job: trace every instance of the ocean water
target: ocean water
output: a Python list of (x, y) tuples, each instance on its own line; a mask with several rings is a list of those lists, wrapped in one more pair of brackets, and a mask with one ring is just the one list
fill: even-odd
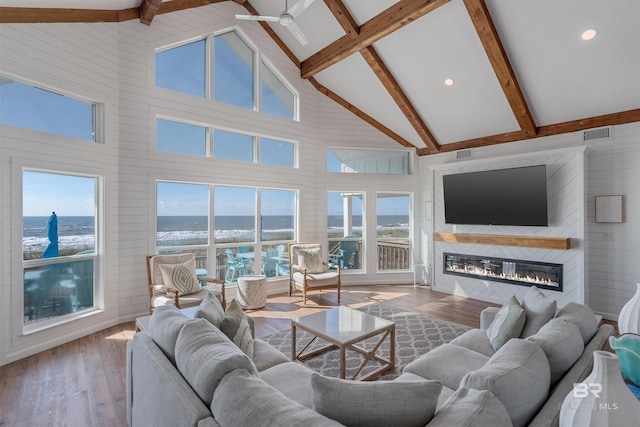
[[(159, 246), (173, 246), (188, 244), (207, 244), (209, 218), (205, 216), (159, 216), (157, 222), (157, 240)], [(94, 249), (95, 222), (94, 217), (84, 216), (58, 216), (59, 251), (72, 250), (82, 251)], [(255, 216), (220, 216), (215, 218), (214, 238), (216, 242), (254, 241), (256, 232), (254, 228)], [(23, 218), (23, 252), (42, 252), (48, 244), (47, 227), (48, 216), (36, 216)], [(262, 216), (261, 240), (286, 240), (293, 239), (293, 216)], [(407, 230), (409, 221), (407, 216), (378, 216), (378, 230)], [(328, 236), (342, 236), (342, 216), (328, 216)], [(353, 216), (353, 231), (358, 234), (362, 234), (362, 217)]]

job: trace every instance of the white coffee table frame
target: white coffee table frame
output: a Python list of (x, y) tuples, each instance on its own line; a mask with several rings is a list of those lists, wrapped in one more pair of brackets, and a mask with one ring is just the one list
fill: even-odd
[[(292, 341), (291, 352), (291, 360), (301, 362), (336, 348), (340, 351), (340, 378), (346, 379), (346, 350), (353, 350), (366, 357), (350, 379), (364, 381), (393, 368), (395, 364), (395, 323), (345, 306), (340, 306), (328, 310), (292, 319), (291, 328)], [(297, 328), (309, 333), (314, 336), (299, 353), (297, 350)], [(370, 351), (356, 344), (367, 339), (380, 335), (378, 342)], [(382, 363), (382, 366), (364, 375), (358, 377), (370, 360), (376, 360)], [(305, 353), (308, 348), (318, 337), (330, 344), (321, 348)], [(388, 359), (376, 354), (387, 338), (389, 343), (390, 355)]]

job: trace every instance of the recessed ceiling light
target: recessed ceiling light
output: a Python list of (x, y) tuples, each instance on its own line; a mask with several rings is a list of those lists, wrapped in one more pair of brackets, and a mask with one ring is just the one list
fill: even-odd
[(597, 36), (598, 32), (598, 30), (594, 28), (591, 28), (586, 30), (581, 34), (581, 38), (586, 41), (591, 40)]
[(444, 84), (447, 86), (451, 86), (455, 84), (454, 79), (450, 78), (448, 78), (444, 80)]

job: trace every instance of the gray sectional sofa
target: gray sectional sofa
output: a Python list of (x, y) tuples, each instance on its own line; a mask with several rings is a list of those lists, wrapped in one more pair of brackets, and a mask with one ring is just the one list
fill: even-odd
[[(602, 347), (614, 330), (608, 324), (598, 328), (588, 318), (589, 310), (585, 306), (571, 307), (535, 334), (525, 339), (513, 338), (497, 351), (485, 340), (487, 333), (480, 329), (472, 330), (420, 357), (405, 368), (401, 376), (392, 381), (358, 382), (325, 377), (288, 358), (266, 342), (251, 337), (251, 318), (238, 314), (232, 303), (226, 315), (213, 299), (207, 297), (192, 319), (171, 306), (158, 308), (151, 318), (148, 331), (137, 333), (127, 345), (127, 413), (130, 426), (335, 426), (472, 426), (551, 425), (556, 424), (560, 404), (574, 383), (585, 377), (591, 370), (591, 351)], [(548, 349), (557, 348), (567, 328), (562, 323), (580, 323), (580, 343), (585, 342), (575, 364)], [(483, 314), (482, 323), (490, 322), (496, 311), (488, 309)]]

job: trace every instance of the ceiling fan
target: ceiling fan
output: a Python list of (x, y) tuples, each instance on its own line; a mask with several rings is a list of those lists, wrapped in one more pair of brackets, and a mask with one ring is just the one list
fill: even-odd
[(273, 22), (277, 22), (289, 30), (301, 45), (305, 45), (309, 43), (309, 41), (294, 20), (297, 17), (315, 1), (313, 0), (300, 0), (289, 9), (288, 6), (288, 0), (285, 0), (285, 10), (278, 16), (249, 15), (235, 14), (236, 19)]

